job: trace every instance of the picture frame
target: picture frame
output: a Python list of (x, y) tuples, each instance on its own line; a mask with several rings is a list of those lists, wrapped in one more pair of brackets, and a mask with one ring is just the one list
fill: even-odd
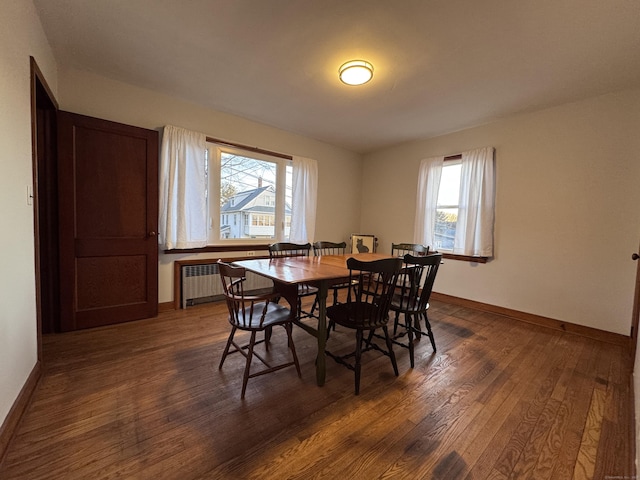
[(364, 253), (375, 253), (377, 248), (377, 239), (375, 235), (367, 234), (351, 234), (351, 254)]

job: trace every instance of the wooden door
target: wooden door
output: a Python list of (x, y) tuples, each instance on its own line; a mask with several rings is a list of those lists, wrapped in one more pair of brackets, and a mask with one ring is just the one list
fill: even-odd
[(59, 229), (60, 233), (60, 325), (62, 332), (157, 316), (158, 246), (157, 242), (158, 192), (158, 132), (65, 112), (59, 112), (58, 119)]

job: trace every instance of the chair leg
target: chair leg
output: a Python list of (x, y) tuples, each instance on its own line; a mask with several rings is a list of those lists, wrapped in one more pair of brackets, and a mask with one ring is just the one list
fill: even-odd
[(382, 327), (384, 332), (387, 346), (392, 365), (394, 370), (395, 376), (399, 375), (396, 359), (395, 354), (393, 350), (391, 339), (389, 335), (387, 326), (386, 325)]
[(430, 339), (432, 346), (434, 352), (436, 352), (436, 348), (435, 341), (431, 326), (426, 313), (425, 311), (423, 314), (427, 331), (427, 333)]
[(228, 354), (231, 345), (233, 340), (234, 335), (236, 331), (236, 327), (234, 326), (233, 326), (231, 331), (226, 345), (219, 365), (219, 369), (221, 369)]
[(310, 316), (313, 316), (315, 311), (315, 310), (318, 306), (317, 296), (316, 296), (312, 305), (310, 312)]
[(361, 367), (361, 346), (363, 338), (363, 334), (362, 330), (356, 330), (356, 340), (355, 363), (355, 395), (359, 394)]
[[(397, 334), (397, 330), (399, 323), (399, 311), (397, 311), (395, 312), (394, 325), (393, 331), (393, 335), (395, 338)], [(406, 321), (406, 318), (405, 319)]]
[(421, 314), (419, 314), (414, 316), (413, 322), (415, 335), (417, 340), (421, 340), (422, 333), (420, 321)]
[(296, 352), (294, 343), (292, 337), (292, 323), (287, 323), (289, 324), (283, 325), (287, 333), (289, 347), (292, 353), (293, 360), (298, 374), (299, 378), (301, 378), (301, 372)]
[(270, 339), (272, 335), (272, 327), (270, 326), (265, 329), (265, 348), (268, 352), (269, 348)]
[(254, 344), (255, 346), (256, 331), (252, 331), (248, 350), (244, 374), (243, 378), (243, 382), (241, 394), (241, 399), (244, 398), (250, 371), (250, 367), (253, 354)]
[(371, 331), (370, 329), (366, 342), (366, 346), (369, 347), (371, 346), (371, 342), (374, 336), (375, 330), (376, 329), (372, 329)]
[(410, 314), (405, 314), (405, 320), (406, 328), (408, 339), (408, 345), (410, 356), (410, 367), (414, 369), (414, 347), (413, 336), (412, 319)]

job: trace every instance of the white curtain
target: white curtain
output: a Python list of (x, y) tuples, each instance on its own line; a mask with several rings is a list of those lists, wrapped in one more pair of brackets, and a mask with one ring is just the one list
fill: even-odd
[(495, 189), (494, 148), (489, 147), (479, 149), (462, 153), (461, 179), (458, 216), (453, 253), (472, 256), (493, 257), (493, 240)]
[(435, 243), (434, 235), (438, 194), (444, 160), (444, 156), (422, 159), (419, 171), (416, 211), (414, 226), (414, 243), (433, 247)]
[(168, 125), (164, 127), (161, 149), (159, 195), (160, 199), (159, 212), (159, 242), (163, 249), (176, 249), (197, 248), (206, 246), (208, 237), (205, 160), (206, 135)]
[(292, 184), (292, 200), (291, 225), (289, 241), (293, 243), (314, 243), (316, 213), (318, 172), (316, 160), (297, 156), (293, 156)]

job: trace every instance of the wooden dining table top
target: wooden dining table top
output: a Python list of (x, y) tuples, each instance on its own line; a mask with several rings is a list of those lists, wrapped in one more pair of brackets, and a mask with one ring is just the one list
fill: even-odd
[(256, 273), (281, 282), (293, 284), (335, 279), (349, 277), (349, 270), (346, 265), (347, 259), (354, 257), (361, 261), (373, 261), (392, 257), (390, 255), (374, 253), (359, 253), (356, 254), (313, 256), (301, 256), (281, 257), (269, 259), (249, 259), (234, 261), (235, 265), (241, 266)]

